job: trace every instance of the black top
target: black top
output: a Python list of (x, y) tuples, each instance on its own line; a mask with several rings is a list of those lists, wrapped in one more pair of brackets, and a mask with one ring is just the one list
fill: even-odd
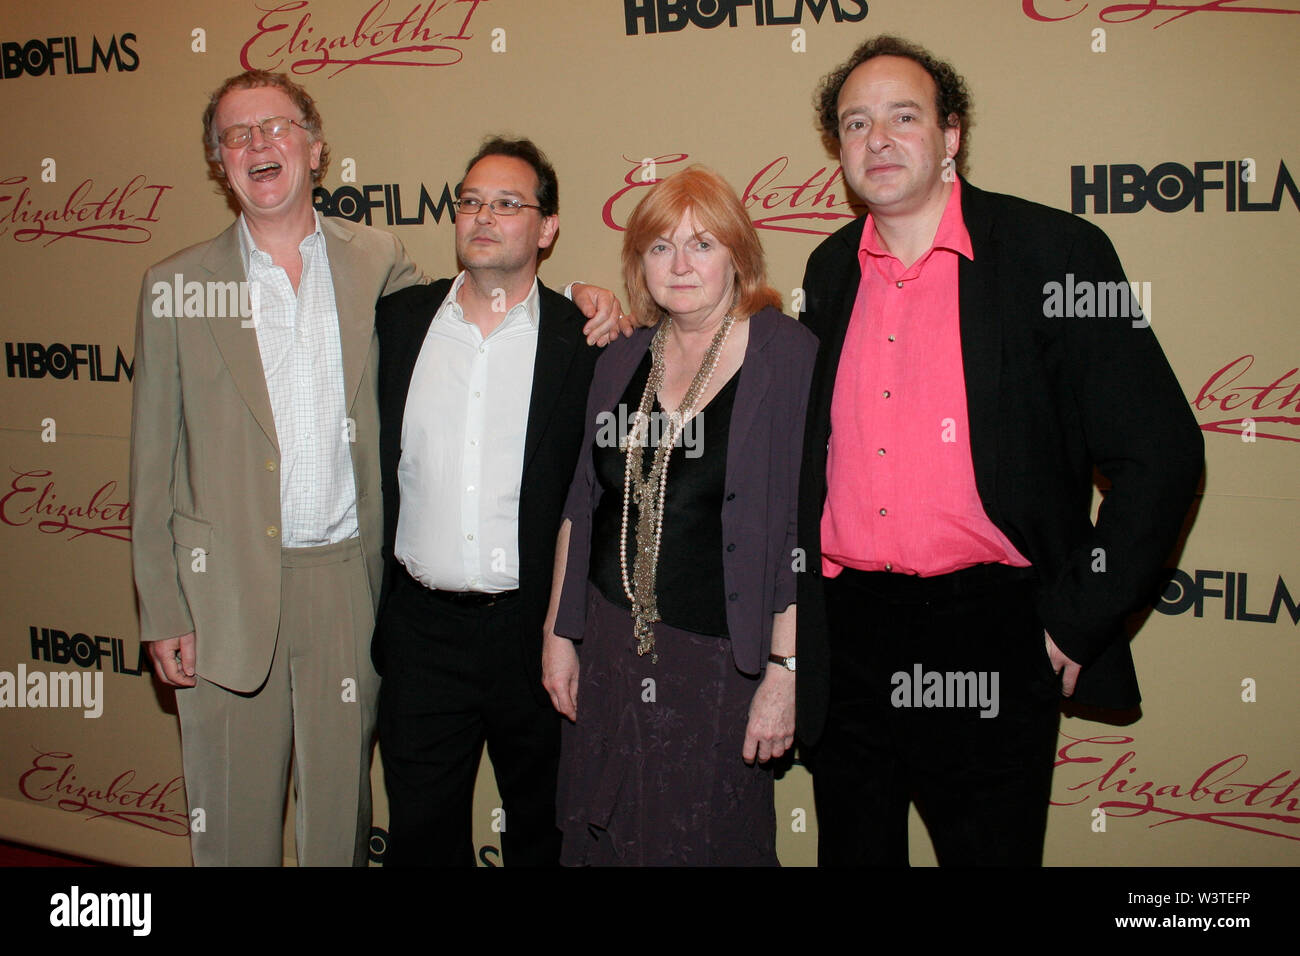
[[(657, 601), (661, 618), (666, 625), (701, 634), (724, 637), (727, 633), (722, 554), (723, 542), (721, 515), (725, 483), (728, 438), (739, 370), (686, 426), (669, 458), (661, 543), (657, 571)], [(595, 473), (603, 492), (593, 520), (590, 580), (608, 600), (631, 611), (631, 604), (623, 588), (620, 563), (620, 542), (626, 458), (611, 437), (621, 438), (629, 429), (649, 377), (652, 357), (648, 351), (608, 421), (615, 426), (598, 429), (594, 450)], [(649, 467), (659, 437), (668, 433), (668, 418), (655, 398), (648, 446), (642, 450), (644, 468)], [(629, 504), (627, 554), (629, 580), (634, 570), (638, 508), (634, 501)]]

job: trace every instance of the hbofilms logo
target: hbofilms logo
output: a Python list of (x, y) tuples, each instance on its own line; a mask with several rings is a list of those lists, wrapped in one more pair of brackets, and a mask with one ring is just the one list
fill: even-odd
[(48, 377), (61, 380), (66, 379), (107, 382), (132, 381), (134, 361), (128, 361), (120, 347), (116, 347), (116, 360), (106, 359), (99, 344), (83, 343), (66, 344), (62, 343), (6, 342), (4, 346), (7, 378), (38, 379)]
[(863, 0), (623, 0), (626, 36), (635, 36), (640, 30), (647, 34), (679, 32), (689, 25), (711, 30), (724, 25), (734, 28), (740, 25), (740, 9), (747, 8), (746, 20), (752, 17), (755, 26), (797, 26), (803, 24), (805, 13), (811, 13), (812, 21), (819, 23), (828, 10), (836, 23), (862, 21), (868, 15), (868, 4)]
[(106, 44), (102, 44), (98, 36), (92, 36), (89, 62), (83, 65), (78, 44), (78, 38), (70, 36), (35, 38), (22, 42), (0, 42), (0, 77), (7, 80), (23, 76), (55, 75), (57, 64), (63, 62), (62, 74), (77, 75), (95, 73), (101, 69), (107, 73), (111, 65), (117, 72), (133, 72), (139, 67), (139, 56), (131, 45), (137, 38), (134, 32), (110, 36)]
[(105, 670), (105, 657), (113, 673), (138, 676), (151, 673), (146, 642), (139, 642), (135, 667), (130, 667), (124, 638), (78, 632), (68, 633), (62, 629), (29, 625), (29, 635), (33, 660), (63, 664), (71, 662), (84, 669)]
[[(1180, 569), (1172, 569), (1166, 572), (1167, 585), (1154, 606), (1155, 610), (1167, 615), (1178, 615), (1192, 609), (1194, 618), (1205, 616), (1207, 600), (1212, 599), (1223, 602), (1223, 620), (1276, 624), (1283, 608), (1293, 624), (1300, 624), (1300, 605), (1293, 598), (1282, 576), (1277, 574), (1267, 610), (1249, 611), (1249, 577), (1246, 572), (1205, 569), (1196, 569), (1189, 573)], [(1270, 594), (1266, 583), (1264, 593)]]
[[(1257, 183), (1257, 165), (1253, 159), (1195, 161), (1190, 167), (1178, 162), (1163, 162), (1149, 169), (1130, 163), (1092, 166), (1091, 181), (1085, 165), (1071, 166), (1071, 212), (1075, 214), (1104, 214), (1137, 213), (1149, 206), (1161, 212), (1178, 212), (1190, 206), (1198, 213), (1206, 211), (1208, 192), (1223, 193), (1223, 212), (1279, 212), (1285, 192), (1295, 207), (1300, 210), (1300, 190), (1284, 162), (1280, 159), (1270, 198), (1259, 200), (1257, 195), (1267, 187)], [(1255, 201), (1249, 197), (1252, 189), (1257, 193)]]
[[(425, 184), (420, 182), (418, 198), (414, 203), (414, 215), (404, 215), (404, 209), (401, 185), (396, 183), (356, 185), (344, 185), (332, 191), (320, 185), (313, 190), (313, 206), (321, 215), (374, 225), (374, 210), (381, 210), (387, 226), (424, 225), (426, 214), (431, 214), (435, 223), (441, 223), (444, 214), (455, 222), (455, 210), (451, 185), (445, 182), (436, 203)], [(412, 203), (410, 197), (413, 190), (408, 190), (405, 211), (409, 214)]]

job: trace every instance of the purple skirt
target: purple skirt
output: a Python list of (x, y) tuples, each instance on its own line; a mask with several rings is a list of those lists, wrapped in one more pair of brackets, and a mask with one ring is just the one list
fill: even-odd
[(557, 799), (558, 824), (563, 832), (563, 865), (695, 866), (718, 865), (777, 865), (773, 776), (764, 766), (744, 764), (742, 751), (750, 704), (759, 680), (736, 671), (730, 641), (696, 634), (659, 624), (654, 627), (658, 664), (636, 654), (631, 613), (610, 602), (589, 584), (585, 637), (578, 647), (580, 670), (576, 725), (564, 721)]

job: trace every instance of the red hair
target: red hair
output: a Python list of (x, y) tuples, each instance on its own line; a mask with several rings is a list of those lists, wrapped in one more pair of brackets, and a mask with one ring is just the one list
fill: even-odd
[(662, 318), (666, 313), (652, 298), (646, 285), (642, 257), (654, 240), (671, 234), (685, 217), (691, 215), (700, 229), (708, 232), (729, 249), (735, 274), (735, 313), (737, 318), (746, 318), (768, 305), (781, 309), (781, 295), (768, 284), (763, 249), (756, 230), (734, 190), (718, 173), (704, 166), (693, 165), (663, 180), (651, 187), (635, 209), (626, 227), (622, 250), (623, 276), (633, 314), (643, 317), (653, 315)]

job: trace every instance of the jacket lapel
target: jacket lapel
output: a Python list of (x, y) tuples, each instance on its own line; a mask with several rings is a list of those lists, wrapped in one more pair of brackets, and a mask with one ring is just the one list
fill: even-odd
[(815, 375), (815, 393), (812, 400), (817, 402), (817, 416), (812, 420), (824, 422), (828, 435), (830, 428), (830, 412), (836, 379), (843, 347), (861, 280), (861, 266), (857, 252), (865, 222), (865, 217), (858, 220), (853, 229), (837, 237), (845, 245), (839, 252), (842, 257), (843, 267), (835, 271), (839, 281), (828, 298), (826, 309), (827, 320), (825, 329), (814, 329), (821, 341)]
[(339, 326), (344, 378), (345, 407), (351, 409), (366, 365), (374, 327), (375, 291), (365, 283), (356, 280), (359, 270), (358, 255), (352, 243), (353, 234), (339, 227), (326, 217), (322, 217), (321, 221), (332, 280)]
[(993, 234), (992, 212), (983, 192), (962, 180), (962, 216), (972, 243), (973, 261), (960, 257), (958, 275), (959, 289), (960, 332), (967, 402), (968, 423), (975, 476), (983, 500), (992, 500), (986, 489), (995, 487), (997, 464), (998, 399), (1000, 388), (1002, 329), (1002, 315), (997, 299), (999, 256)]
[[(240, 394), (254, 418), (272, 443), (278, 448), (278, 441), (255, 328), (245, 327), (241, 319), (211, 317), (205, 321)], [(199, 264), (209, 282), (244, 282), (247, 278), (240, 255), (237, 221), (212, 242)]]
[[(763, 399), (771, 383), (772, 373), (764, 351), (776, 328), (776, 324), (763, 310), (750, 318), (749, 337), (741, 369), (728, 435), (728, 447), (734, 449), (745, 447), (748, 434), (757, 422), (759, 411), (764, 408)], [(734, 486), (733, 462), (736, 470), (749, 466), (739, 456), (729, 453), (727, 457), (727, 489)]]
[(413, 372), (424, 347), (430, 327), (450, 289), (453, 280), (443, 279), (422, 288), (406, 300), (406, 314), (390, 314), (389, 322), (396, 323), (384, 340), (380, 365), (392, 376), (381, 389), (381, 412), (396, 416), (394, 420), (400, 422), (403, 417)]
[(539, 326), (524, 452), (523, 473), (527, 473), (559, 398), (564, 380), (575, 352), (581, 341), (580, 329), (562, 319), (548, 301), (553, 294), (538, 279), (539, 293)]

